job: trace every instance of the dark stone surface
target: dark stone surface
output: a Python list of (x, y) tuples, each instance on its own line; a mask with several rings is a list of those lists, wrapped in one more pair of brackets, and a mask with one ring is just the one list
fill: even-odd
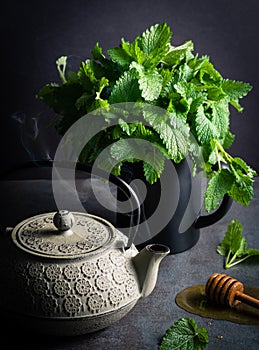
[[(161, 339), (167, 328), (180, 318), (185, 317), (193, 317), (200, 327), (208, 328), (209, 344), (206, 349), (211, 350), (226, 349), (253, 350), (258, 349), (259, 337), (258, 326), (252, 325), (241, 325), (227, 321), (209, 319), (191, 314), (177, 306), (174, 299), (178, 293), (187, 287), (192, 285), (205, 284), (210, 275), (215, 272), (226, 273), (238, 279), (246, 286), (252, 286), (259, 287), (259, 257), (255, 257), (228, 270), (223, 269), (224, 258), (216, 253), (216, 248), (223, 238), (228, 224), (231, 219), (237, 219), (243, 224), (243, 232), (247, 240), (247, 246), (259, 249), (259, 235), (258, 231), (259, 223), (259, 177), (255, 183), (255, 196), (249, 207), (243, 207), (234, 203), (226, 216), (217, 223), (210, 227), (201, 230), (200, 238), (197, 244), (189, 250), (175, 255), (167, 256), (162, 262), (159, 272), (157, 284), (151, 295), (139, 301), (135, 307), (120, 321), (103, 330), (96, 333), (73, 337), (54, 338), (30, 333), (30, 329), (23, 334), (14, 326), (11, 331), (3, 329), (0, 342), (7, 344), (9, 348), (33, 350), (71, 350), (96, 349), (115, 350), (124, 348), (138, 350), (156, 350)], [(14, 204), (23, 206), (24, 194), (19, 196)], [(20, 188), (21, 184), (13, 183), (13, 193), (16, 193), (15, 189)], [(6, 207), (1, 210), (6, 213), (10, 208)], [(45, 195), (45, 200), (49, 198)]]

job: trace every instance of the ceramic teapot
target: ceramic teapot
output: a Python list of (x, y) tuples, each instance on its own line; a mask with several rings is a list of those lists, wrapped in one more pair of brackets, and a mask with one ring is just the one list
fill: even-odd
[(127, 248), (128, 238), (107, 221), (91, 214), (63, 210), (58, 212), (45, 213), (27, 219), (12, 228), (8, 229), (0, 235), (0, 277), (2, 284), (0, 299), (1, 310), (14, 322), (19, 322), (34, 330), (53, 335), (74, 335), (92, 332), (102, 329), (121, 318), (128, 313), (140, 298), (148, 296), (152, 291), (156, 283), (159, 263), (169, 252), (169, 247), (157, 244), (147, 246), (139, 252), (133, 243)]

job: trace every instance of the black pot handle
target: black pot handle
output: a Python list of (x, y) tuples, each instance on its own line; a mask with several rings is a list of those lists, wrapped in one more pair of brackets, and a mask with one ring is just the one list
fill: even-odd
[[(109, 179), (109, 181), (121, 189), (124, 193), (130, 200), (131, 207), (132, 209), (130, 213), (130, 228), (134, 227), (134, 231), (129, 233), (128, 242), (127, 247), (130, 247), (134, 240), (140, 222), (141, 214), (141, 206), (137, 195), (130, 185), (125, 181), (119, 177), (112, 174), (99, 169), (95, 169), (94, 172), (92, 167), (81, 163), (76, 163), (76, 170), (86, 171), (87, 172), (94, 175), (99, 176), (105, 179)], [(0, 173), (0, 178), (4, 178), (9, 175), (16, 171), (29, 168), (46, 167), (52, 167), (54, 162), (51, 160), (38, 160), (34, 161), (29, 161), (18, 165), (12, 168), (7, 170), (1, 174)], [(61, 162), (59, 167), (71, 167), (71, 162)]]
[(233, 200), (230, 196), (226, 194), (223, 198), (217, 210), (212, 213), (207, 215), (201, 215), (197, 218), (195, 223), (194, 225), (197, 229), (209, 226), (220, 220), (223, 216), (224, 217), (231, 207)]

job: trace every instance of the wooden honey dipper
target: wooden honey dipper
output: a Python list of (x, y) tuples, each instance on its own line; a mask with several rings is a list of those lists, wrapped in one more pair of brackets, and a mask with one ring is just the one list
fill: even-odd
[(231, 307), (235, 307), (237, 305), (241, 302), (249, 305), (259, 309), (259, 300), (252, 297), (244, 293), (244, 287), (242, 283), (235, 279), (231, 277), (224, 274), (215, 273), (210, 276), (207, 282), (205, 288), (205, 292), (208, 298), (220, 304), (226, 305)]

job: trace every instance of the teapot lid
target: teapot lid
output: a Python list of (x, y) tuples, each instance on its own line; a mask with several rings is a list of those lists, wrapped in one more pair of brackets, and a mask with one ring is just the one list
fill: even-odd
[(19, 224), (13, 229), (12, 236), (13, 242), (20, 248), (32, 254), (45, 257), (58, 258), (77, 258), (87, 254), (94, 254), (107, 249), (115, 239), (116, 235), (114, 226), (104, 219), (87, 213), (71, 212), (62, 209), (61, 211), (42, 214), (35, 216), (25, 220)]

